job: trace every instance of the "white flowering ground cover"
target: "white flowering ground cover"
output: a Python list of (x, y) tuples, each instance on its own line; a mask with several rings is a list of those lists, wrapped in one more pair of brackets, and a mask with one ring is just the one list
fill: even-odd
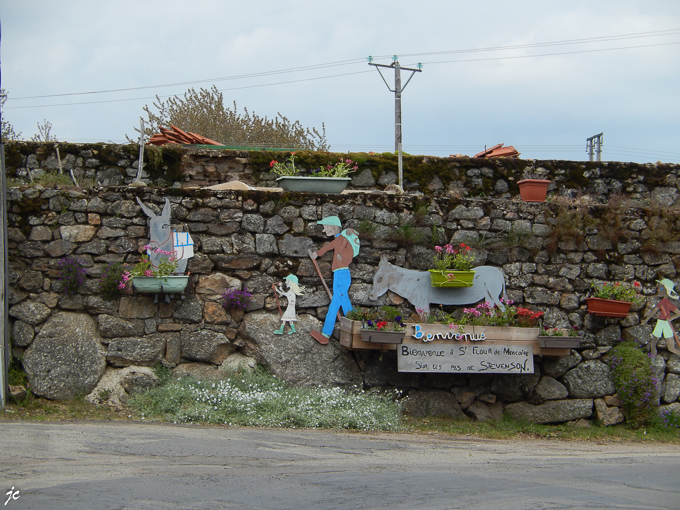
[(357, 391), (349, 391), (338, 388), (295, 388), (288, 386), (264, 371), (257, 371), (247, 375), (235, 375), (228, 379), (217, 381), (203, 381), (190, 377), (168, 378), (160, 386), (133, 396), (129, 402), (145, 419), (184, 423), (188, 422), (250, 426), (301, 428), (322, 428), (376, 430), (397, 430), (401, 428), (400, 406), (393, 398)]

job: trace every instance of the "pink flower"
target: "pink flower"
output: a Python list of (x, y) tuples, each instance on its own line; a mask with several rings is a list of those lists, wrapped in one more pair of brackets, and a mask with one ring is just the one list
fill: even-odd
[(442, 248), (441, 246), (437, 246), (436, 245), (435, 250), (437, 253), (441, 253), (442, 252)]

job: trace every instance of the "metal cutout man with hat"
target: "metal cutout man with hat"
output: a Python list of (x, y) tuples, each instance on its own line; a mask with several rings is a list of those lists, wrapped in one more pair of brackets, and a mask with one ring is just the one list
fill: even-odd
[(336, 216), (329, 216), (316, 223), (323, 226), (323, 230), (326, 235), (334, 237), (334, 240), (315, 252), (310, 250), (309, 255), (316, 266), (316, 259), (329, 251), (334, 250), (333, 260), (331, 268), (333, 273), (333, 291), (331, 295), (327, 288), (331, 300), (322, 332), (312, 331), (311, 335), (322, 344), (327, 344), (335, 326), (336, 316), (341, 307), (344, 315), (353, 309), (349, 297), (349, 291), (351, 280), (349, 265), (354, 257), (359, 253), (360, 242), (357, 233), (352, 229), (342, 230), (341, 220)]

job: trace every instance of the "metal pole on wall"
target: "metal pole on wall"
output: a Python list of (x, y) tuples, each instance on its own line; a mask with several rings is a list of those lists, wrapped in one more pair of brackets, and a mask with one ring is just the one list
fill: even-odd
[[(6, 401), (8, 357), (7, 354), (9, 344), (7, 291), (8, 287), (8, 260), (7, 237), (7, 222), (6, 189), (5, 160), (4, 141), (0, 132), (0, 192), (2, 196), (0, 200), (0, 219), (2, 222), (2, 234), (0, 238), (2, 257), (2, 264), (0, 264), (0, 281), (2, 281), (3, 287), (0, 291), (0, 305), (3, 312), (2, 321), (0, 321), (0, 408), (4, 410)], [(0, 111), (0, 122), (2, 118), (2, 111)], [(1, 26), (0, 28), (0, 39), (1, 37)]]
[(5, 160), (4, 144), (0, 139), (0, 191), (2, 195), (0, 202), (0, 218), (3, 226), (0, 241), (2, 252), (2, 263), (0, 266), (0, 279), (3, 283), (3, 287), (0, 291), (0, 302), (3, 312), (3, 317), (0, 323), (0, 358), (1, 362), (0, 373), (0, 407), (4, 410), (6, 400), (8, 355), (8, 340), (9, 336), (7, 292), (8, 286), (8, 260), (7, 237), (7, 222), (6, 189)]

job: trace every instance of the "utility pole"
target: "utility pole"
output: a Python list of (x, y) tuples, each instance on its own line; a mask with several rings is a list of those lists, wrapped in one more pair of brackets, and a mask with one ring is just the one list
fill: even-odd
[[(373, 57), (369, 56), (368, 61), (369, 65), (376, 67), (389, 90), (395, 94), (395, 150), (398, 154), (398, 184), (403, 188), (402, 140), (402, 125), (401, 102), (401, 94), (408, 84), (416, 72), (422, 72), (422, 64), (419, 63), (416, 69), (401, 67), (395, 54), (392, 64), (388, 65), (372, 63)], [(395, 84), (393, 90), (388, 84), (380, 69), (381, 67), (394, 69), (395, 73)], [(401, 81), (401, 70), (411, 71), (412, 73), (402, 88)]]
[(597, 162), (601, 161), (601, 157), (603, 142), (603, 133), (587, 138), (586, 152), (588, 152), (589, 156), (589, 161), (593, 161), (594, 153), (597, 153)]

